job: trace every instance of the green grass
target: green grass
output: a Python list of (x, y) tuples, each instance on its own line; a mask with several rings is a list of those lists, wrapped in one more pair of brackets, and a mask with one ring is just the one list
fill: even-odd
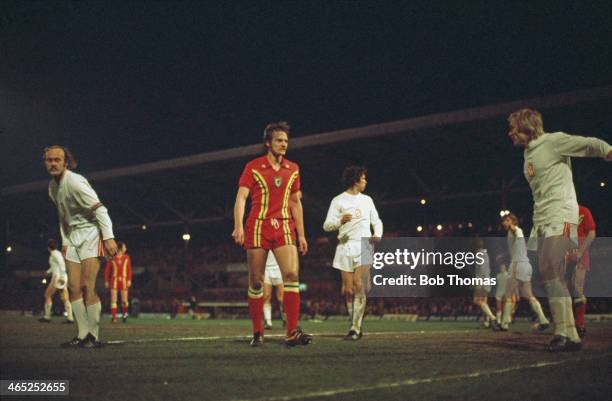
[[(509, 333), (494, 333), (471, 322), (428, 322), (366, 321), (364, 338), (358, 342), (346, 342), (340, 338), (348, 328), (346, 322), (303, 323), (304, 330), (317, 334), (313, 345), (303, 348), (288, 349), (278, 344), (283, 334), (280, 327), (268, 332), (279, 337), (268, 336), (264, 347), (252, 349), (247, 346), (251, 323), (247, 321), (204, 321), (153, 319), (131, 319), (125, 324), (102, 324), (102, 339), (111, 343), (100, 350), (62, 350), (57, 344), (74, 336), (75, 328), (55, 321), (50, 324), (39, 324), (35, 318), (1, 316), (0, 321), (1, 379), (70, 379), (70, 399), (97, 400), (212, 400), (297, 399), (308, 394), (312, 400), (424, 400), (455, 399), (478, 400), (505, 399), (608, 400), (612, 391), (612, 323), (591, 324), (583, 352), (552, 355), (544, 350), (551, 334), (532, 334), (527, 324), (516, 324)], [(528, 367), (540, 363), (550, 364), (542, 367)], [(328, 396), (322, 391), (334, 391)], [(480, 371), (478, 376), (467, 376)]]

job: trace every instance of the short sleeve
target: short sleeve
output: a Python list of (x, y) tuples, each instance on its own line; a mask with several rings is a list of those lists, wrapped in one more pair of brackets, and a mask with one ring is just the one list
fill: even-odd
[(297, 192), (301, 190), (301, 177), (299, 169), (296, 169), (297, 177), (293, 183), (291, 188), (291, 192), (292, 194)]
[(251, 167), (247, 164), (244, 169), (240, 177), (239, 182), (239, 187), (245, 187), (251, 189), (252, 189), (253, 185), (255, 184)]

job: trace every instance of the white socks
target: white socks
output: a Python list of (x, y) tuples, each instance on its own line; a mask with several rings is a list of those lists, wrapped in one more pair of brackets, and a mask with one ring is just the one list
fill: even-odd
[(72, 309), (72, 306), (69, 300), (64, 303), (65, 311), (67, 316), (67, 320), (73, 322), (74, 320)]
[(549, 323), (542, 310), (541, 305), (537, 299), (538, 298), (532, 297), (529, 301), (532, 309), (536, 314), (538, 318), (540, 324), (545, 324)]
[(576, 330), (572, 307), (572, 302), (570, 294), (566, 286), (558, 278), (544, 282), (549, 299), (549, 304), (555, 328), (554, 333), (561, 336), (568, 337), (575, 342), (581, 342)]
[(263, 308), (264, 320), (266, 324), (271, 325), (271, 310), (272, 312), (271, 303), (269, 302), (265, 302), (263, 306)]
[(72, 306), (72, 310), (74, 315), (75, 320), (77, 324), (78, 333), (77, 337), (80, 339), (84, 339), (87, 335), (89, 331), (88, 328), (88, 318), (86, 309), (82, 298), (78, 300), (71, 302)]
[(98, 302), (92, 305), (87, 306), (87, 320), (88, 330), (95, 338), (97, 341), (99, 338), (99, 325), (101, 310), (101, 304), (98, 300)]
[(51, 319), (51, 314), (52, 304), (49, 304), (45, 303), (44, 306), (44, 318), (47, 319)]
[(496, 319), (495, 315), (493, 315), (492, 311), (491, 311), (487, 302), (485, 301), (480, 304), (480, 306), (483, 312), (489, 319), (494, 320)]
[(353, 301), (348, 301), (347, 299), (346, 304), (346, 306), (350, 321), (351, 320), (353, 319)]
[(361, 327), (366, 305), (366, 299), (365, 295), (354, 295), (353, 308), (352, 324), (351, 329), (357, 332), (357, 333), (361, 333)]

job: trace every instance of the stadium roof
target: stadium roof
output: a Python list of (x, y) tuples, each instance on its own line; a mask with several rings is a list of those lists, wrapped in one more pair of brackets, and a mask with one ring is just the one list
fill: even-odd
[[(546, 130), (596, 136), (610, 141), (610, 113), (612, 101), (612, 85), (597, 88), (468, 109), (294, 138), (290, 142), (288, 157), (301, 165), (307, 229), (311, 233), (318, 232), (331, 198), (341, 191), (339, 177), (344, 167), (350, 164), (365, 165), (369, 170), (369, 186), (367, 191), (375, 200), (387, 226), (392, 229), (421, 224), (488, 217), (495, 219), (500, 208), (509, 208), (528, 215), (531, 205), (531, 197), (521, 173), (522, 157), (520, 150), (513, 149), (505, 134), (507, 130), (506, 115), (524, 106), (543, 110)], [(145, 224), (149, 233), (158, 228), (161, 236), (177, 230), (190, 230), (205, 223), (210, 236), (229, 237), (237, 180), (245, 161), (262, 151), (260, 143), (240, 147), (85, 174), (109, 209), (120, 237), (137, 235)], [(57, 226), (55, 211), (46, 196), (47, 180), (2, 188), (1, 195), (7, 222), (6, 235), (23, 242), (39, 241), (56, 232)], [(601, 180), (610, 183), (610, 167), (597, 160), (580, 160), (573, 165), (580, 198), (597, 208), (606, 205), (608, 192), (597, 187)], [(423, 197), (429, 201), (424, 207), (418, 203)]]

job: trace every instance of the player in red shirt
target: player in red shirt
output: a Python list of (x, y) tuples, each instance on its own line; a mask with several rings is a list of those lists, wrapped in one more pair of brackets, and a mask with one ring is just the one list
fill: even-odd
[[(304, 233), (303, 212), (301, 198), (300, 172), (298, 165), (285, 158), (288, 145), (289, 126), (286, 122), (270, 123), (264, 129), (263, 143), (266, 149), (266, 154), (247, 163), (241, 175), (234, 210), (234, 228), (232, 235), (235, 242), (246, 249), (249, 275), (248, 302), (253, 328), (253, 338), (250, 343), (251, 346), (263, 345), (263, 279), (268, 251), (272, 250), (281, 270), (284, 283), (283, 305), (287, 318), (285, 345), (289, 346), (306, 345), (312, 341), (312, 336), (301, 331), (297, 324), (300, 313), (299, 270), (298, 247), (303, 256), (309, 248)], [(251, 200), (251, 208), (244, 229), (243, 223), (246, 201), (250, 194)]]
[(131, 287), (132, 273), (131, 259), (127, 252), (127, 248), (125, 242), (117, 241), (118, 253), (111, 259), (107, 261), (105, 268), (105, 287), (110, 288), (111, 300), (111, 307), (112, 323), (116, 323), (117, 307), (117, 292), (120, 291), (122, 303), (122, 319), (125, 324), (128, 314), (128, 288)]
[(596, 237), (596, 224), (590, 211), (586, 206), (579, 205), (578, 243), (578, 247), (572, 255), (576, 265), (572, 278), (571, 286), (573, 290), (574, 300), (574, 312), (576, 328), (580, 337), (583, 338), (586, 332), (585, 325), (585, 316), (587, 299), (584, 294), (584, 285), (586, 274), (590, 269), (590, 263), (589, 248), (591, 244)]

